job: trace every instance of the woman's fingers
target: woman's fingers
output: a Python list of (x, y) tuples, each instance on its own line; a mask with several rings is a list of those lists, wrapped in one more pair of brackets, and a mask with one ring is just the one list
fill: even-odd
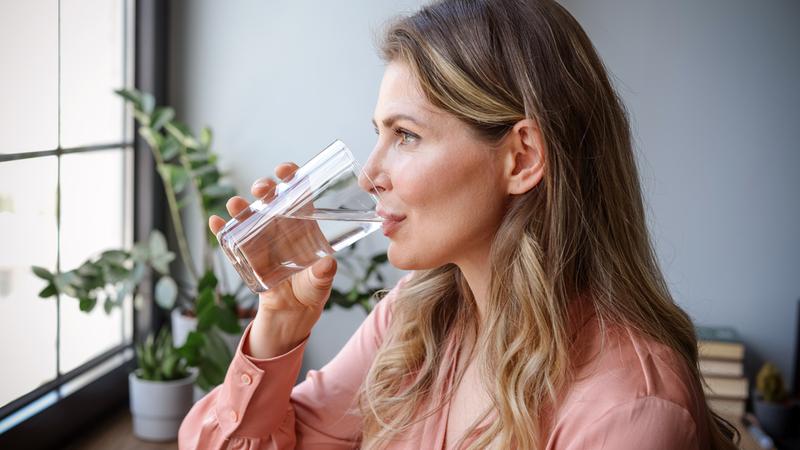
[(275, 175), (282, 180), (286, 181), (286, 179), (290, 178), (293, 173), (298, 169), (297, 165), (291, 162), (287, 162), (278, 165), (275, 169)]
[[(236, 196), (229, 199), (226, 204), (226, 208), (231, 217), (236, 217), (239, 213), (248, 208), (249, 204), (243, 197)], [(209, 226), (213, 233), (216, 234), (223, 228), (226, 223), (226, 220), (216, 215), (212, 215), (209, 219)]]
[(227, 223), (224, 219), (216, 215), (212, 215), (209, 219), (208, 223), (211, 230), (216, 236), (223, 227)]
[[(251, 194), (256, 198), (260, 199), (266, 197), (268, 201), (274, 192), (277, 182), (269, 177), (265, 177), (257, 180), (251, 185)], [(287, 180), (299, 168), (296, 164), (289, 162), (277, 165), (275, 169), (275, 175), (283, 181)]]
[(244, 198), (237, 196), (229, 198), (226, 204), (226, 208), (231, 217), (235, 217), (244, 209), (248, 208), (249, 204)]
[(273, 193), (277, 183), (270, 178), (262, 178), (257, 180), (252, 184), (251, 189), (251, 193), (255, 198), (260, 199), (272, 194)]

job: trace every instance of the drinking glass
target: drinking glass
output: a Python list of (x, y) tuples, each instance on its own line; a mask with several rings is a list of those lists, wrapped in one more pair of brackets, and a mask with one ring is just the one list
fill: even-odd
[(289, 178), (276, 186), (275, 193), (255, 201), (229, 221), (216, 235), (225, 255), (251, 290), (256, 293), (263, 292), (275, 286), (293, 274), (308, 267), (321, 258), (348, 246), (380, 228), (383, 219), (376, 214), (376, 207), (380, 200), (371, 180), (365, 176), (372, 188), (369, 193), (358, 186), (358, 179), (362, 170), (345, 144), (336, 140), (301, 167)]

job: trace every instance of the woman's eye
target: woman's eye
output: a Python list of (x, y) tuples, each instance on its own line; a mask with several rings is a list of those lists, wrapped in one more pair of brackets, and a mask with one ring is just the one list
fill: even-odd
[(407, 145), (415, 142), (420, 138), (414, 134), (399, 128), (394, 130), (395, 134), (401, 138), (401, 145)]

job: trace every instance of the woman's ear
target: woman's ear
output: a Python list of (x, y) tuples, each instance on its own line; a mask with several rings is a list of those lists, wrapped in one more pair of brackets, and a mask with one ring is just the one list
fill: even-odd
[(508, 194), (524, 194), (536, 186), (543, 179), (546, 157), (546, 149), (543, 137), (537, 122), (532, 119), (523, 119), (516, 123), (505, 137), (503, 145), (505, 152), (505, 163), (504, 174), (506, 178), (507, 190)]

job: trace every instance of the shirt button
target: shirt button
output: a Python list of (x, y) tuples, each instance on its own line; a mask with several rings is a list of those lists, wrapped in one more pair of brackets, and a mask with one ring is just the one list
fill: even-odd
[(235, 411), (231, 410), (229, 413), (230, 420), (233, 422), (237, 422), (238, 420), (238, 415)]
[(252, 379), (251, 376), (246, 373), (243, 373), (241, 376), (241, 382), (245, 385), (249, 385), (252, 383)]

